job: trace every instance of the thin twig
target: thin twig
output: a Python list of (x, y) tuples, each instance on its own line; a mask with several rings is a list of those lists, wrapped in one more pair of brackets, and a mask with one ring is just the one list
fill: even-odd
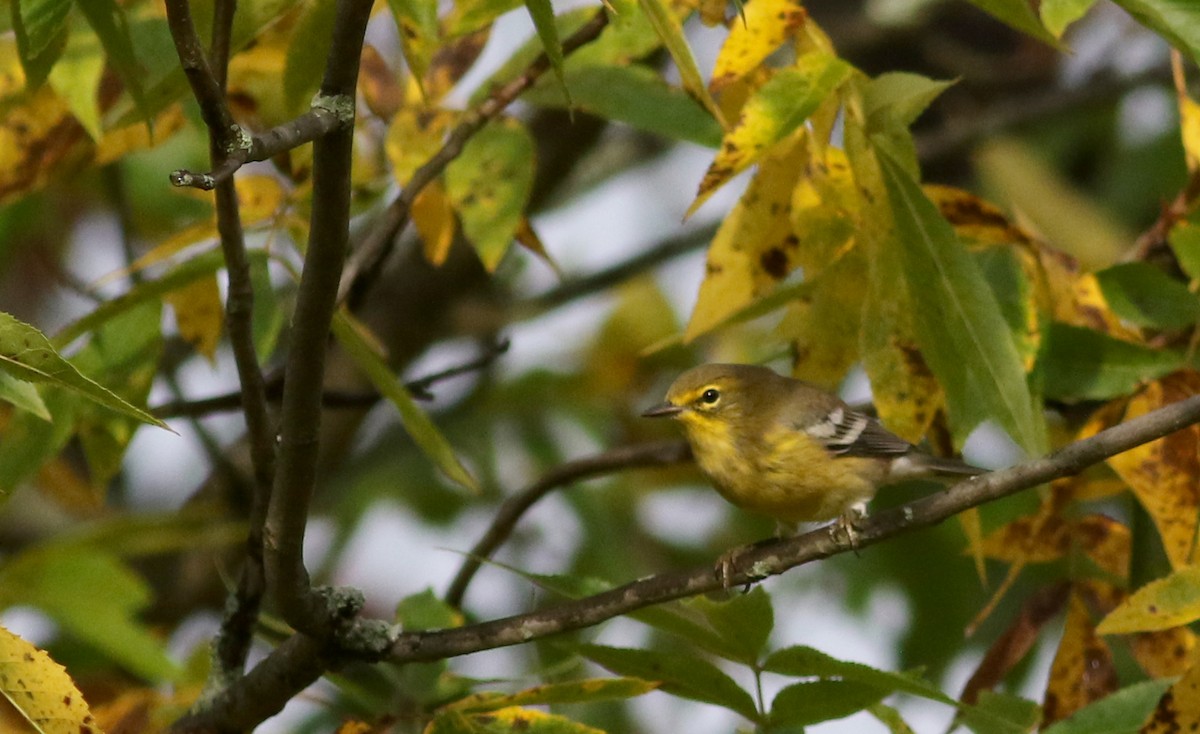
[(269, 159), (278, 154), (315, 140), (341, 127), (346, 122), (333, 111), (322, 107), (314, 107), (302, 115), (262, 133), (246, 134), (246, 140), (233, 148), (223, 164), (209, 172), (197, 173), (182, 168), (170, 173), (170, 182), (175, 186), (211, 190), (220, 182), (229, 178), (245, 164)]
[(515, 306), (514, 316), (519, 319), (536, 317), (566, 303), (607, 289), (674, 258), (696, 250), (710, 242), (715, 234), (718, 224), (712, 223), (664, 240), (623, 261), (591, 274), (568, 280)]
[(485, 534), (467, 554), (445, 596), (445, 602), (459, 608), (468, 585), (482, 564), (510, 535), (520, 518), (536, 503), (552, 491), (579, 481), (621, 470), (651, 466), (664, 466), (688, 461), (692, 456), (688, 445), (682, 441), (664, 441), (617, 448), (594, 456), (568, 462), (555, 467), (533, 484), (508, 498), (502, 503)]
[[(435, 397), (431, 390), (433, 386), (442, 381), (485, 368), (509, 349), (509, 341), (504, 339), (488, 346), (484, 352), (470, 361), (407, 382), (403, 385), (415, 400), (431, 400)], [(242, 396), (240, 390), (206, 398), (190, 400), (176, 400), (161, 404), (149, 412), (161, 419), (184, 417), (197, 417), (241, 409)], [(357, 409), (371, 407), (381, 399), (380, 392), (369, 390), (356, 392), (326, 389), (322, 394), (322, 407), (328, 409)], [(283, 372), (278, 372), (265, 380), (265, 396), (268, 401), (278, 401), (283, 395)]]
[[(401, 193), (378, 218), (355, 251), (342, 274), (338, 300), (353, 305), (359, 301), (391, 252), (396, 238), (407, 223), (412, 204), (423, 189), (443, 172), (446, 166), (460, 154), (467, 141), (511, 104), (519, 95), (534, 85), (552, 65), (544, 51), (515, 79), (497, 88), (478, 106), (464, 114), (463, 119), (448, 136), (442, 148), (416, 171)], [(566, 56), (595, 39), (608, 24), (607, 10), (601, 9), (596, 15), (561, 44), (562, 54)]]
[(226, 104), (223, 88), (214, 74), (192, 19), (189, 0), (165, 0), (168, 24), (177, 53), (193, 94), (199, 105), (202, 117), (208, 129), (219, 134), (221, 146), (227, 146), (237, 127)]
[[(246, 557), (236, 590), (230, 599), (217, 641), (214, 684), (220, 686), (242, 674), (265, 588), (263, 561), (263, 528), (274, 475), (274, 434), (268, 412), (263, 378), (253, 341), (252, 318), (254, 297), (236, 190), (229, 175), (216, 184), (215, 203), (218, 231), (229, 281), (225, 311), (226, 323), (241, 388), (241, 406), (246, 419), (254, 479), (250, 505)], [(212, 30), (213, 48), (212, 57), (204, 55), (186, 2), (167, 1), (168, 18), (177, 52), (208, 129), (213, 170), (237, 170), (227, 163), (233, 155), (230, 142), (235, 126), (225, 101), (225, 85), (236, 0), (220, 0), (215, 4)]]

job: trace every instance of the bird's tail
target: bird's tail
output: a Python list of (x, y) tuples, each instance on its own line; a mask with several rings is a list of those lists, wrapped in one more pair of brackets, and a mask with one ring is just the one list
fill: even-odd
[(938, 457), (927, 455), (923, 455), (920, 460), (924, 468), (930, 472), (940, 474), (966, 476), (974, 476), (987, 473), (989, 470), (969, 464), (958, 459)]

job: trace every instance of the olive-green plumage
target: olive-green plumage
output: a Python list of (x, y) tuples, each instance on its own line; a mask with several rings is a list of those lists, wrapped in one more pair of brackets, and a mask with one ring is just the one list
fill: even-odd
[(726, 499), (738, 506), (790, 524), (861, 515), (879, 486), (909, 478), (943, 475), (972, 476), (985, 471), (956, 460), (932, 457), (884, 428), (874, 418), (853, 410), (837, 397), (807, 383), (779, 375), (765, 367), (730, 364), (706, 364), (685, 372), (669, 388), (665, 402), (643, 413), (648, 417), (673, 417), (682, 423), (698, 464)]

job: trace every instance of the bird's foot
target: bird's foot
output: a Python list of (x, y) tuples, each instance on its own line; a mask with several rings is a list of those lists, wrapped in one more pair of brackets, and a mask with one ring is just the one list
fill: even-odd
[[(761, 540), (751, 544), (738, 546), (723, 553), (718, 559), (714, 567), (714, 571), (723, 588), (727, 591), (734, 586), (733, 582), (735, 575), (735, 566), (743, 555), (778, 541), (778, 538), (771, 537)], [(755, 576), (751, 569), (750, 576), (745, 583), (743, 592), (748, 592), (754, 582), (767, 575)]]
[(859, 540), (857, 524), (867, 517), (866, 503), (856, 503), (848, 508), (829, 527), (829, 533), (832, 540), (840, 546), (845, 545), (857, 553), (859, 546)]

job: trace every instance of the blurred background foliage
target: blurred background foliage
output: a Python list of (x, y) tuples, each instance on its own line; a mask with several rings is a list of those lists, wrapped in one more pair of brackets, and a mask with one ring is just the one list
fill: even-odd
[[(562, 58), (423, 189), (386, 265), (349, 304), (364, 350), (331, 347), (319, 488), (306, 556), (317, 580), (364, 587), (370, 613), (419, 629), (489, 619), (665, 570), (709, 563), (726, 549), (772, 535), (772, 524), (725, 506), (688, 464), (623, 471), (561, 488), (531, 510), (456, 605), (437, 601), (503, 501), (562, 463), (676, 433), (638, 418), (679, 371), (703, 361), (763, 362), (873, 404), (892, 430), (990, 467), (1005, 466), (1193, 393), (1200, 231), (1190, 218), (1200, 187), (1200, 112), (1188, 91), (1200, 50), (1200, 10), (1174, 0), (844, 0), (646, 1), (606, 3), (610, 23), (597, 40)], [(232, 361), (222, 330), (224, 279), (210, 194), (168, 185), (170, 170), (207, 168), (207, 137), (156, 1), (5, 0), (0, 25), (0, 305), (5, 373), (0, 373), (0, 603), (4, 625), (34, 640), (66, 667), (108, 729), (161, 730), (195, 695), (244, 529), (250, 480)], [(1048, 725), (1120, 690), (1106, 717), (1126, 727), (1058, 731), (1137, 731), (1151, 714), (1196, 723), (1162, 695), (1172, 680), (1195, 687), (1192, 579), (1200, 479), (1200, 433), (1191, 428), (1064, 481), (981, 508), (964, 519), (797, 570), (723, 602), (697, 600), (552, 641), (423, 666), (350, 666), (270, 725), (273, 731), (465, 731), (561, 726), (626, 731), (794, 730), (829, 719), (820, 731), (945, 727), (956, 699), (979, 704), (961, 719), (977, 731), (1022, 731)], [(469, 110), (581, 27), (599, 8), (538, 2), (378, 2), (363, 52), (356, 131), (352, 239), (361, 237)], [(244, 0), (238, 4), (227, 96), (236, 120), (257, 133), (306, 111), (320, 79), (336, 4), (317, 0)], [(311, 199), (310, 145), (241, 169), (236, 180), (256, 286), (253, 337), (268, 380), (277, 390)], [(360, 368), (384, 363), (404, 381), (472, 362), (472, 368), (414, 391), (440, 433), (479, 486), (473, 494), (440, 472)], [(598, 670), (584, 659), (667, 692), (619, 681), (561, 698), (474, 702), (467, 693), (575, 681)], [(73, 365), (32, 383), (21, 344), (42, 336)], [(926, 484), (885, 491), (874, 506), (893, 506), (935, 490)], [(550, 718), (525, 704), (568, 699), (610, 703), (556, 704)], [(198, 28), (208, 28), (213, 2), (192, 2)], [(148, 426), (144, 408), (177, 433)], [(279, 636), (268, 619), (260, 645)]]

